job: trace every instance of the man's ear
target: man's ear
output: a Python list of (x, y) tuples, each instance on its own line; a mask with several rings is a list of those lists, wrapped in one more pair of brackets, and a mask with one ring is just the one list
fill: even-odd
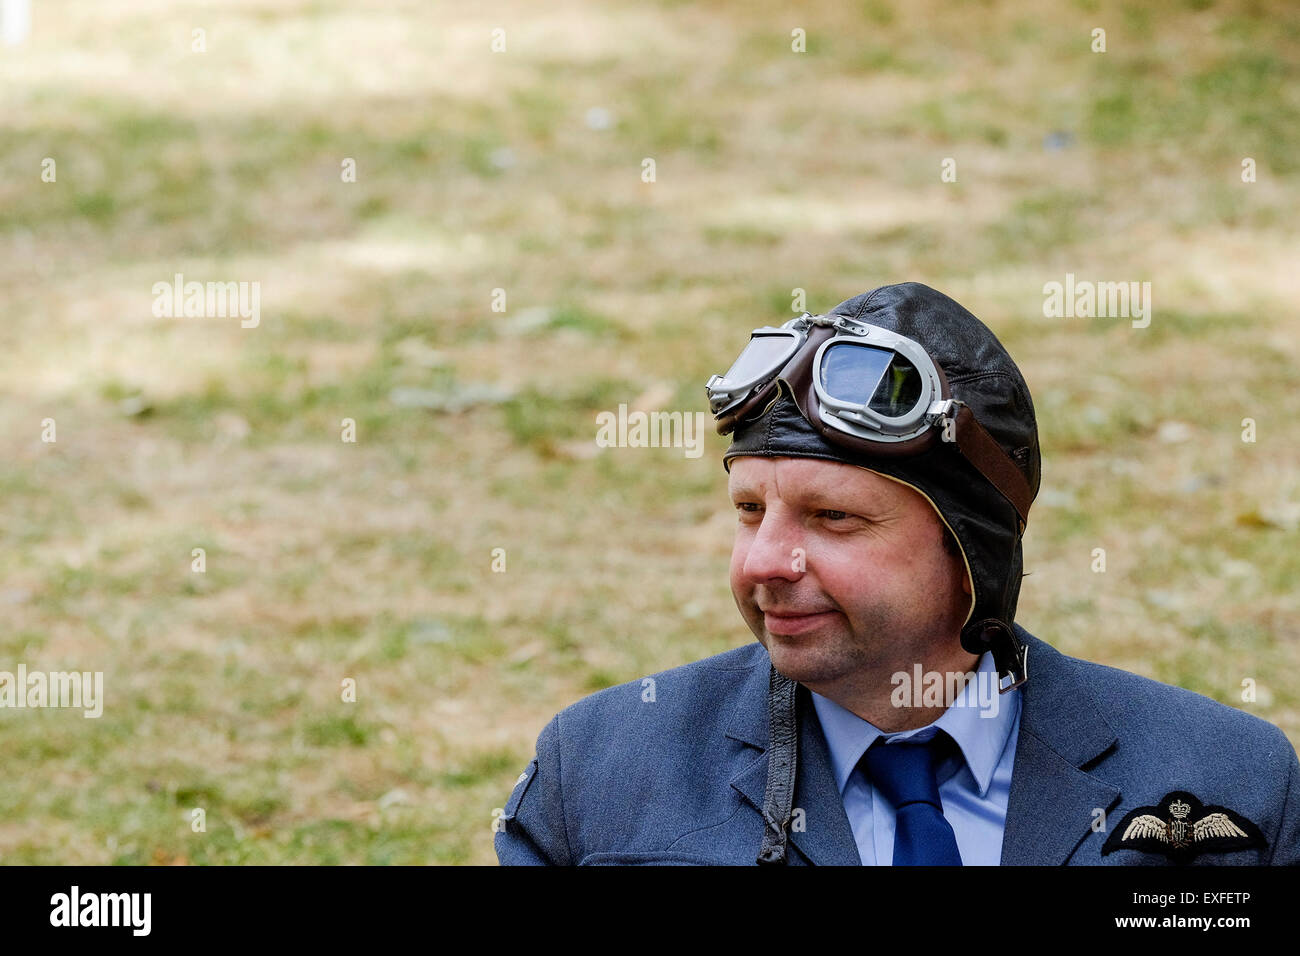
[(963, 590), (968, 595), (972, 595), (972, 590), (971, 581), (969, 573), (963, 570)]

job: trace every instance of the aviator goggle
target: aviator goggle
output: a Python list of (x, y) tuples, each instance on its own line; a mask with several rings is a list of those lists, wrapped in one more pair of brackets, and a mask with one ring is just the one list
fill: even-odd
[(890, 330), (839, 315), (813, 315), (806, 312), (779, 327), (768, 326), (753, 330), (749, 343), (725, 375), (710, 377), (705, 388), (719, 434), (728, 434), (739, 424), (762, 413), (779, 396), (779, 383), (785, 381), (801, 413), (827, 441), (851, 451), (874, 456), (907, 457), (924, 452), (940, 441), (952, 443), (1017, 509), (1022, 534), (1033, 497), (1024, 475), (977, 420), (967, 404), (952, 397), (944, 371), (917, 342)]

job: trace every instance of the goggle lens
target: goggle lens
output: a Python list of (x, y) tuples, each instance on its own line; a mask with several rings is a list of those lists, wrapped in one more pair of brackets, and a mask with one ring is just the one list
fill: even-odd
[(725, 382), (735, 385), (751, 381), (763, 373), (772, 370), (795, 350), (800, 342), (792, 335), (755, 335), (750, 341), (732, 366), (723, 377)]
[(880, 416), (898, 418), (914, 410), (922, 395), (922, 375), (912, 362), (891, 349), (847, 343), (836, 343), (827, 349), (821, 363), (821, 386), (828, 395), (841, 402), (865, 405)]

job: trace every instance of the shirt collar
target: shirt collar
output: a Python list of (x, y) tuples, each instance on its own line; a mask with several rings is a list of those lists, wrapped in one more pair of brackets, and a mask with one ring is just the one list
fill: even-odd
[(955, 702), (930, 724), (913, 730), (884, 734), (872, 724), (826, 697), (810, 692), (827, 744), (841, 795), (864, 752), (882, 735), (889, 740), (914, 738), (925, 741), (941, 729), (949, 734), (958, 745), (975, 781), (980, 797), (985, 796), (1006, 745), (1020, 705), (1020, 689), (1003, 694), (997, 692), (997, 671), (991, 653), (985, 652), (979, 660), (976, 678), (965, 687)]

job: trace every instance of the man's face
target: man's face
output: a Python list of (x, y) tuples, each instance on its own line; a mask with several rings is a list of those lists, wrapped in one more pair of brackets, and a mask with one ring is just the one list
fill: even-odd
[(970, 586), (963, 560), (944, 549), (942, 521), (927, 500), (914, 489), (864, 468), (814, 459), (742, 456), (731, 461), (729, 491), (739, 516), (730, 568), (730, 584), (740, 612), (781, 673), (820, 692), (862, 689), (920, 662), (936, 669), (961, 658), (959, 635), (970, 606)]

